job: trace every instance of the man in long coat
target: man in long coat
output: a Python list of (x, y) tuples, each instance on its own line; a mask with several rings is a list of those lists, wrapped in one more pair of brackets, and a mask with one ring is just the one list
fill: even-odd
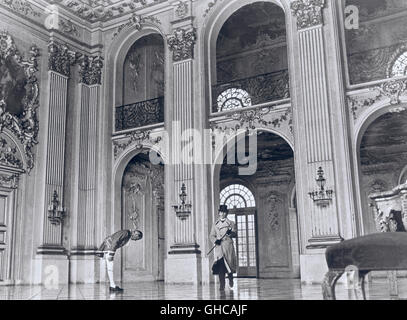
[(226, 205), (221, 205), (218, 214), (218, 218), (213, 225), (210, 235), (210, 239), (216, 246), (214, 251), (215, 259), (212, 269), (214, 275), (218, 274), (220, 283), (220, 290), (223, 291), (225, 287), (225, 274), (228, 273), (229, 282), (229, 286), (233, 288), (233, 275), (236, 271), (237, 266), (235, 249), (232, 238), (237, 237), (236, 227), (235, 223), (227, 218), (228, 211)]

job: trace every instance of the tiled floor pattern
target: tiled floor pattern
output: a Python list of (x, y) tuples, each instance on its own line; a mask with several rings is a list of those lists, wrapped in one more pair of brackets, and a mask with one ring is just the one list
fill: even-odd
[[(220, 293), (214, 285), (199, 286), (184, 284), (166, 284), (162, 282), (140, 282), (123, 284), (125, 291), (121, 294), (109, 294), (107, 284), (87, 284), (67, 285), (55, 288), (46, 288), (42, 286), (0, 286), (0, 300), (53, 300), (57, 299), (66, 300), (169, 300), (252, 300), (318, 300), (322, 300), (321, 288), (319, 284), (312, 285), (308, 284), (304, 285), (299, 280), (293, 279), (237, 279), (233, 290), (226, 288), (224, 295)], [(386, 279), (375, 279), (371, 282), (366, 284), (367, 300), (385, 300), (390, 299), (388, 283)], [(352, 290), (348, 290), (345, 285), (337, 284), (337, 300), (356, 300)], [(407, 295), (407, 278), (399, 279), (399, 298), (404, 299)]]

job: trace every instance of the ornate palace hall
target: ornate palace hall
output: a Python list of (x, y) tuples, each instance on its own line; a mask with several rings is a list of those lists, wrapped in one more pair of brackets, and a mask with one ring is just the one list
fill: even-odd
[[(366, 283), (367, 299), (390, 299), (399, 274), (399, 292), (407, 291), (403, 270), (407, 269), (407, 194), (407, 0), (0, 0), (0, 299), (310, 299), (334, 298), (335, 281), (351, 267), (363, 292), (363, 277), (374, 271)], [(227, 273), (236, 275), (236, 288), (221, 295)], [(337, 287), (337, 299), (354, 299), (341, 280)]]

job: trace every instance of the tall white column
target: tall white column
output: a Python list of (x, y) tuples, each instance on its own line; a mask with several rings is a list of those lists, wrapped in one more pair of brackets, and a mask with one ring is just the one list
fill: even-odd
[(68, 49), (66, 45), (62, 45), (52, 41), (49, 45), (49, 81), (48, 92), (49, 96), (48, 107), (48, 121), (47, 125), (48, 129), (46, 145), (46, 157), (43, 216), (42, 244), (37, 248), (36, 265), (34, 280), (37, 283), (49, 282), (68, 283), (68, 260), (65, 249), (63, 246), (63, 219), (56, 222), (49, 219), (49, 206), (52, 205), (53, 198), (55, 193), (58, 199), (60, 208), (64, 203), (64, 180), (65, 158), (66, 123), (67, 105), (68, 83), (70, 75), (70, 68), (76, 59), (76, 53)]
[[(187, 196), (186, 203), (192, 203), (191, 215), (185, 219), (180, 219), (174, 212), (170, 213), (173, 228), (170, 235), (170, 248), (166, 261), (166, 272), (165, 281), (170, 282), (189, 282), (195, 283), (200, 282), (201, 264), (201, 253), (195, 238), (196, 231), (195, 227), (196, 215), (199, 209), (195, 201), (195, 188), (194, 165), (187, 159), (188, 155), (182, 152), (183, 148), (188, 142), (182, 142), (182, 135), (185, 131), (194, 127), (193, 120), (193, 77), (194, 47), (196, 39), (196, 32), (192, 25), (192, 18), (190, 14), (191, 2), (187, 3), (187, 9), (183, 14), (183, 18), (172, 22), (174, 31), (168, 39), (168, 45), (173, 54), (172, 77), (173, 82), (172, 105), (173, 110), (171, 128), (172, 135), (171, 142), (171, 158), (174, 164), (166, 167), (171, 171), (172, 180), (170, 186), (165, 186), (170, 188), (169, 196), (172, 204), (179, 205), (181, 201), (179, 197), (182, 185), (185, 184)], [(175, 8), (176, 16), (178, 12)]]
[[(296, 143), (295, 152), (298, 211), (301, 229), (301, 279), (305, 282), (321, 282), (327, 268), (324, 254), (327, 247), (352, 235), (353, 195), (352, 180), (346, 124), (345, 95), (342, 78), (341, 60), (336, 9), (336, 1), (326, 0), (299, 0), (291, 2), (291, 9), (297, 23), (293, 36), (298, 53), (295, 64), (299, 69), (291, 73), (294, 91), (293, 99), (294, 123)], [(320, 190), (316, 180), (319, 167), (323, 169), (326, 181), (325, 188), (333, 190), (332, 200), (325, 206), (309, 197), (309, 193)]]
[(95, 253), (97, 248), (96, 237), (96, 181), (97, 159), (97, 117), (99, 106), (99, 97), (100, 93), (102, 60), (99, 56), (91, 57), (85, 56), (81, 59), (80, 66), (80, 77), (79, 92), (80, 96), (79, 143), (78, 183), (77, 198), (77, 207), (74, 214), (74, 226), (75, 242), (71, 254), (71, 282), (92, 283), (99, 279), (98, 261), (95, 257)]

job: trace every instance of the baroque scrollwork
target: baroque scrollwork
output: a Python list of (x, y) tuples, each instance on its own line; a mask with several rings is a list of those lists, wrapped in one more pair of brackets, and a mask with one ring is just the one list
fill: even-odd
[(176, 13), (177, 18), (181, 18), (185, 17), (188, 13), (189, 7), (187, 2), (185, 2), (181, 1), (177, 6), (175, 10), (175, 15)]
[(79, 82), (88, 85), (101, 85), (101, 80), (103, 64), (103, 58), (100, 56), (89, 56), (85, 55), (81, 57), (79, 65), (80, 66), (79, 75)]
[(161, 22), (159, 19), (153, 16), (143, 17), (134, 13), (129, 19), (127, 23), (121, 24), (113, 35), (113, 39), (117, 36), (125, 29), (133, 28), (139, 31), (143, 29), (143, 24), (144, 24), (148, 21), (159, 25)]
[(403, 79), (405, 80), (394, 80), (387, 82), (384, 83), (377, 87), (381, 94), (389, 98), (390, 98), (390, 103), (394, 105), (400, 103), (400, 95), (404, 93), (406, 91), (407, 87), (407, 80)]
[(113, 142), (114, 152), (114, 156), (115, 160), (118, 158), (121, 153), (125, 151), (128, 147), (133, 146), (135, 147), (133, 148), (139, 149), (143, 148), (143, 143), (149, 143), (154, 145), (159, 143), (161, 141), (161, 137), (154, 138), (150, 137), (151, 131), (136, 131), (129, 134), (124, 138), (125, 142), (122, 142), (123, 139), (119, 141), (115, 141)]
[(31, 15), (35, 17), (41, 16), (40, 15), (40, 13), (33, 8), (31, 4), (31, 3), (26, 0), (1, 0), (1, 3), (10, 9), (26, 16)]
[(272, 231), (278, 231), (280, 227), (280, 214), (278, 209), (278, 205), (283, 202), (282, 201), (282, 195), (276, 192), (272, 191), (266, 196), (265, 202), (266, 200), (267, 206), (267, 215), (269, 226)]
[(319, 25), (323, 24), (322, 10), (325, 4), (325, 0), (299, 0), (291, 3), (291, 9), (293, 13), (297, 18), (297, 25), (298, 29), (302, 29)]
[(19, 175), (17, 174), (8, 175), (4, 174), (0, 174), (0, 186), (13, 189), (17, 189), (18, 188), (19, 180)]
[(54, 41), (51, 41), (48, 46), (49, 57), (48, 62), (48, 66), (49, 70), (56, 72), (68, 77), (70, 76), (70, 66), (77, 62), (77, 60), (80, 56), (80, 54), (70, 50), (65, 44), (60, 44)]
[(64, 20), (60, 19), (59, 23), (59, 27), (60, 27), (62, 32), (68, 34), (78, 37), (80, 35), (77, 26), (69, 20)]
[(182, 61), (188, 59), (193, 59), (193, 55), (194, 47), (196, 40), (196, 31), (193, 27), (187, 30), (181, 28), (177, 28), (174, 32), (175, 33), (167, 38), (168, 45), (170, 50), (173, 51), (173, 58), (174, 62)]
[(7, 140), (2, 137), (0, 137), (0, 164), (3, 165), (10, 167), (14, 167), (16, 168), (23, 169), (23, 164), (22, 162), (20, 158), (19, 160), (19, 153), (16, 146), (15, 145), (11, 145)]
[(274, 111), (274, 107), (273, 106), (269, 107), (246, 110), (226, 115), (227, 117), (238, 122), (234, 129), (240, 129), (246, 127), (247, 130), (252, 130), (256, 129), (257, 125), (265, 127), (271, 126), (274, 128), (279, 128), (283, 122), (287, 121), (290, 127), (290, 131), (292, 131), (292, 113), (291, 108), (287, 108), (284, 113), (278, 115), (277, 117), (270, 120), (265, 120), (264, 117)]
[[(363, 94), (363, 96), (356, 96), (348, 97), (347, 101), (349, 109), (353, 116), (354, 120), (358, 118), (360, 114), (363, 110), (371, 107), (382, 98), (390, 98), (390, 104), (395, 105), (399, 104), (401, 102), (400, 97), (407, 92), (407, 79), (401, 79), (399, 80), (392, 80), (388, 81), (376, 86), (369, 88), (369, 92)], [(404, 111), (404, 107), (396, 107), (392, 109), (391, 108), (390, 112), (400, 112)]]
[[(28, 172), (34, 167), (34, 159), (33, 148), (37, 143), (37, 137), (39, 128), (37, 116), (39, 89), (38, 81), (35, 74), (38, 70), (37, 59), (39, 55), (39, 49), (33, 44), (30, 49), (30, 56), (27, 61), (23, 60), (17, 49), (11, 36), (6, 32), (0, 32), (0, 66), (1, 70), (0, 99), (0, 133), (5, 129), (10, 130), (23, 146), (26, 159), (26, 164)], [(20, 100), (10, 99), (15, 92), (16, 86), (20, 88), (23, 97)], [(21, 110), (16, 113), (16, 108)], [(17, 106), (14, 104), (22, 104)]]

